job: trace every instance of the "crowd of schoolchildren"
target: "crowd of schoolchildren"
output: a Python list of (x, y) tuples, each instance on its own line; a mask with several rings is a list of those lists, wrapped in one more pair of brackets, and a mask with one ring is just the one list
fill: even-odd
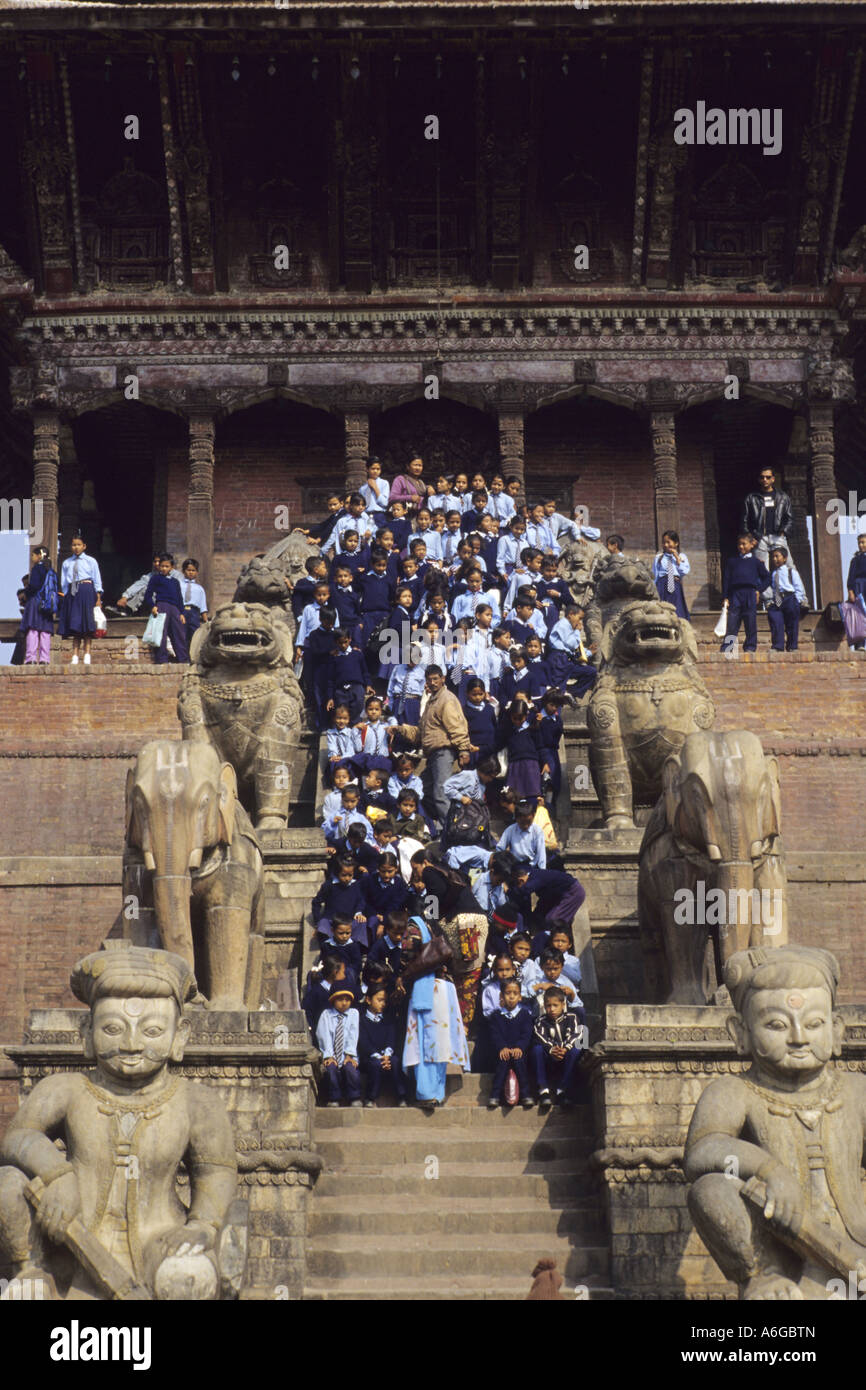
[[(429, 493), (419, 459), (389, 485), (372, 459), (366, 485), (343, 502), (334, 496), (326, 521), (308, 534), (322, 548), (293, 592), (302, 685), (328, 749), (322, 827), (330, 855), (326, 878), (312, 906), (321, 957), (308, 978), (303, 1007), (323, 1058), (326, 1104), (374, 1105), (386, 1083), (401, 1106), (413, 1097), (413, 1067), (404, 1067), (404, 1036), (412, 1031), (413, 996), (402, 984), (430, 891), (453, 895), (454, 921), (481, 924), (479, 967), (458, 978), (458, 1026), (474, 1044), (472, 1067), (494, 1073), (490, 1106), (497, 1106), (516, 1083), (522, 1105), (570, 1103), (586, 1031), (570, 923), (584, 898), (581, 886), (561, 865), (551, 813), (560, 790), (561, 707), (588, 692), (597, 674), (582, 631), (583, 612), (558, 574), (557, 559), (564, 538), (600, 534), (559, 513), (552, 499), (522, 508), (518, 479), (440, 475)], [(421, 778), (417, 751), (400, 731), (418, 725), (424, 704), (443, 677), (462, 711), (469, 742), (443, 787), (447, 816)]]

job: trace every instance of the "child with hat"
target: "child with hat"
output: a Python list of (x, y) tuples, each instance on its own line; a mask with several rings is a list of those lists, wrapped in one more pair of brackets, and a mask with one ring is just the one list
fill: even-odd
[(359, 1013), (353, 1007), (355, 994), (344, 982), (335, 982), (330, 989), (328, 1006), (321, 1014), (316, 1031), (316, 1039), (322, 1055), (323, 1069), (322, 1077), (328, 1096), (327, 1104), (329, 1108), (339, 1107), (343, 1094), (352, 1107), (359, 1108), (361, 1104), (361, 1088), (358, 1058)]

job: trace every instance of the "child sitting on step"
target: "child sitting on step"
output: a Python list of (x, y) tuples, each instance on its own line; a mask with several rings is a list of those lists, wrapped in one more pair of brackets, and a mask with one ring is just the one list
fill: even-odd
[(493, 1050), (497, 1057), (488, 1109), (495, 1109), (499, 1107), (507, 1074), (513, 1068), (517, 1076), (522, 1106), (529, 1110), (535, 1103), (530, 1093), (527, 1060), (533, 1037), (533, 1028), (530, 1012), (522, 1002), (520, 985), (513, 979), (507, 979), (502, 987), (500, 1005), (491, 1015), (488, 1022)]

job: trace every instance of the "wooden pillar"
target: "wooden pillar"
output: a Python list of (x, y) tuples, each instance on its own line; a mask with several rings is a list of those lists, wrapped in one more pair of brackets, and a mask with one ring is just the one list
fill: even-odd
[(830, 532), (827, 525), (828, 517), (827, 502), (838, 495), (834, 464), (834, 424), (832, 399), (811, 402), (809, 413), (809, 479), (812, 508), (816, 571), (818, 591), (816, 603), (823, 607), (844, 597), (840, 550), (838, 536)]
[(518, 477), (521, 483), (520, 501), (525, 499), (524, 436), (525, 414), (524, 409), (503, 403), (498, 410), (500, 469), (505, 478)]
[(80, 524), (82, 489), (82, 473), (78, 459), (71, 425), (65, 424), (60, 427), (59, 445), (60, 471), (58, 481), (58, 522), (61, 544), (67, 554), (70, 542)]
[(45, 545), (53, 564), (57, 567), (58, 539), (58, 480), (60, 457), (60, 417), (56, 410), (36, 410), (33, 417), (34, 434), (33, 453), (34, 466), (33, 497), (42, 501), (42, 520), (41, 535), (35, 535), (32, 539), (33, 544)]
[(794, 417), (788, 451), (784, 466), (784, 489), (791, 497), (793, 517), (792, 527), (788, 535), (789, 557), (799, 572), (811, 604), (815, 606), (818, 598), (813, 593), (811, 556), (806, 521), (810, 509), (808, 479), (809, 457), (809, 439), (806, 418), (799, 414)]
[(356, 491), (366, 481), (366, 461), (369, 455), (369, 412), (364, 409), (353, 409), (345, 412), (346, 486), (347, 494)]
[(174, 50), (172, 64), (176, 97), (177, 126), (176, 169), (182, 194), (182, 207), (185, 215), (190, 264), (190, 286), (194, 293), (214, 293), (215, 281), (210, 180), (211, 158), (204, 132), (197, 66), (190, 49)]
[(650, 397), (651, 403), (650, 426), (653, 466), (654, 501), (657, 547), (662, 549), (662, 535), (665, 530), (679, 530), (679, 515), (675, 415), (673, 404), (669, 399), (664, 399), (666, 382), (650, 383)]
[(190, 471), (188, 501), (187, 553), (197, 559), (200, 567), (199, 580), (206, 589), (209, 601), (213, 606), (214, 600), (211, 592), (213, 580), (214, 518), (213, 513), (215, 419), (210, 411), (196, 411), (189, 415), (189, 455)]

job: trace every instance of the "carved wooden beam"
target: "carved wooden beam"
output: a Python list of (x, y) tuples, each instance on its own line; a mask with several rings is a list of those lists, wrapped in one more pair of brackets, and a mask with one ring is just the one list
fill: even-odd
[(31, 187), (35, 203), (42, 274), (42, 288), (49, 295), (69, 294), (73, 286), (73, 243), (70, 210), (69, 181), (70, 158), (64, 119), (63, 96), (58, 78), (56, 61), (53, 53), (33, 53), (27, 56), (27, 80), (28, 98), (27, 131), (22, 153), (25, 176)]
[(164, 51), (159, 50), (157, 63), (165, 174), (169, 215), (170, 239), (173, 263), (173, 278), (175, 286), (179, 289), (185, 288), (185, 282), (180, 202), (177, 172), (177, 159), (171, 98), (167, 65)]
[(647, 186), (649, 137), (653, 86), (654, 58), (653, 48), (648, 45), (643, 52), (641, 66), (634, 199), (632, 250), (630, 280), (632, 285), (640, 285), (642, 277), (645, 233), (647, 218)]
[(204, 131), (197, 66), (191, 50), (185, 49), (174, 52), (172, 65), (177, 115), (177, 138), (176, 167), (182, 193), (190, 257), (190, 277), (192, 291), (199, 293), (213, 293), (215, 286), (214, 254), (211, 221), (211, 202), (209, 182), (211, 157)]
[(212, 411), (193, 409), (189, 415), (189, 476), (187, 542), (187, 552), (200, 562), (200, 581), (207, 591), (212, 582), (214, 538), (214, 461), (215, 420)]
[(838, 216), (846, 167), (850, 138), (857, 98), (863, 55), (862, 48), (858, 48), (854, 55), (849, 75), (843, 120), (830, 205), (826, 219), (824, 250), (821, 268), (821, 279), (826, 281), (831, 269)]
[(818, 602), (821, 606), (844, 597), (841, 561), (838, 536), (830, 533), (827, 526), (828, 514), (826, 503), (836, 497), (834, 425), (834, 408), (832, 400), (812, 399), (809, 408), (810, 485), (818, 594)]

